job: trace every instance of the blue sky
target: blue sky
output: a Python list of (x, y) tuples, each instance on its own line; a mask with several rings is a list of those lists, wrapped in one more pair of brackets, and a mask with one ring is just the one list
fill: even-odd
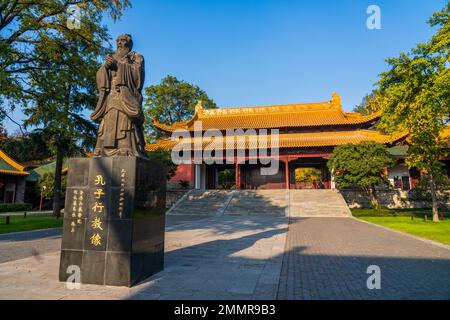
[[(133, 35), (135, 49), (146, 57), (146, 85), (157, 84), (167, 74), (200, 86), (215, 100), (219, 107), (231, 107), (325, 101), (331, 99), (331, 93), (335, 90), (341, 95), (344, 109), (350, 111), (372, 89), (379, 73), (387, 69), (385, 58), (395, 56), (402, 51), (408, 51), (418, 43), (428, 40), (435, 31), (425, 23), (432, 13), (445, 7), (447, 0), (331, 0), (327, 1), (281, 0), (132, 0), (133, 7), (127, 10), (121, 20), (114, 22), (108, 18), (103, 19), (113, 38), (122, 33), (129, 33)], [(381, 8), (381, 30), (369, 30), (366, 26), (367, 15), (366, 10), (373, 3)], [(17, 129), (12, 123), (6, 122), (7, 132), (13, 132)], [(15, 118), (20, 119), (21, 114), (15, 114)]]

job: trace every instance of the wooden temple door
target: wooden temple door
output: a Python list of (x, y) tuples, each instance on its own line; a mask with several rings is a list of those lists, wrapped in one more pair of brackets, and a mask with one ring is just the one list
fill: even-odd
[(216, 168), (213, 166), (208, 166), (207, 164), (206, 169), (206, 184), (205, 188), (208, 189), (215, 189), (217, 188), (216, 183)]

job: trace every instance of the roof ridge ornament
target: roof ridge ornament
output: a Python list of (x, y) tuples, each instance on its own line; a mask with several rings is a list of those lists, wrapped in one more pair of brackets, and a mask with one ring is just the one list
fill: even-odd
[(339, 94), (335, 91), (333, 91), (332, 96), (331, 102), (332, 106), (337, 107), (342, 111), (342, 107), (341, 98)]
[(195, 113), (197, 114), (201, 114), (203, 110), (202, 100), (198, 100), (197, 105), (195, 107)]

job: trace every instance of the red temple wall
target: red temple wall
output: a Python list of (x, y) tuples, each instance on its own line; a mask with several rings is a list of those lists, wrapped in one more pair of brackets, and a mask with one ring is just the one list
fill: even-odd
[(172, 183), (177, 183), (181, 180), (189, 181), (193, 187), (194, 183), (195, 174), (194, 172), (195, 168), (194, 164), (181, 164), (177, 166), (176, 174), (168, 181)]

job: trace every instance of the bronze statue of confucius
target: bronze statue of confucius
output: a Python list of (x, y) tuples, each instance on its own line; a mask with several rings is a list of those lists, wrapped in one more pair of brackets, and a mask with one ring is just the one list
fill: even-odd
[(144, 148), (145, 144), (143, 129), (144, 116), (142, 110), (142, 91), (144, 80), (144, 59), (142, 55), (132, 50), (132, 37), (125, 33), (117, 38), (117, 51), (113, 54), (106, 57), (105, 62), (97, 72), (97, 86), (100, 93), (98, 104), (90, 117), (94, 122), (100, 122), (96, 146), (94, 150), (93, 157), (106, 156), (129, 156), (146, 157)]

